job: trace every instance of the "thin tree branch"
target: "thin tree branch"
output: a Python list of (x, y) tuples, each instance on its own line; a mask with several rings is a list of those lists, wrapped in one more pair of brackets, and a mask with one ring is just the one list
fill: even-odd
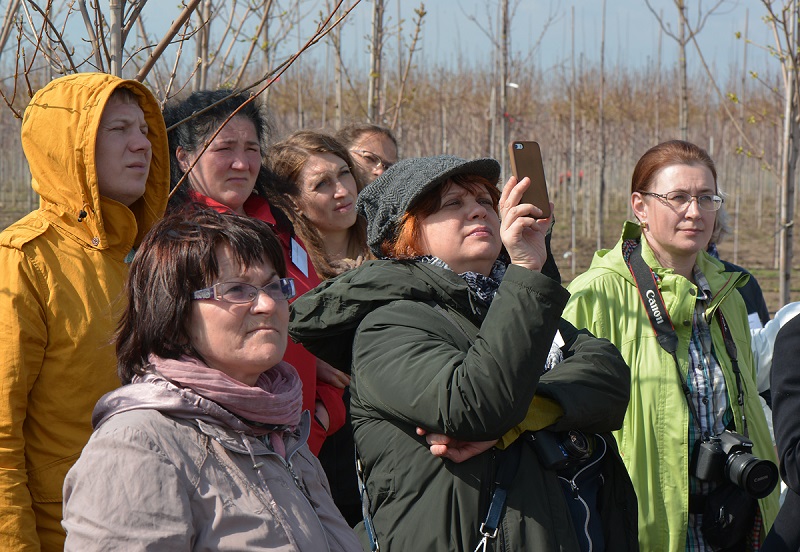
[(47, 7), (47, 14), (32, 0), (28, 0), (32, 7), (42, 15), (43, 19), (43, 25), (42, 30), (43, 34), (48, 25), (52, 31), (56, 36), (56, 42), (60, 44), (69, 63), (70, 70), (74, 72), (78, 72), (76, 65), (75, 65), (69, 52), (69, 48), (65, 43), (61, 35), (50, 19), (48, 15), (50, 13), (52, 5), (52, 0), (48, 0)]
[(142, 83), (157, 60), (169, 45), (172, 39), (179, 31), (189, 17), (199, 4), (201, 0), (190, 0), (182, 12), (153, 51), (150, 56), (134, 79)]
[(135, 3), (133, 8), (124, 20), (125, 22), (122, 31), (122, 44), (125, 44), (128, 36), (136, 21), (140, 19), (139, 15), (146, 4), (148, 0), (139, 0)]
[(255, 34), (251, 41), (250, 47), (240, 65), (240, 69), (233, 84), (234, 88), (238, 87), (244, 75), (248, 63), (251, 58), (255, 48), (259, 41), (264, 27), (267, 23), (270, 11), (271, 11), (273, 0), (267, 0), (267, 1), (264, 7), (264, 13), (260, 21)]
[(415, 20), (415, 30), (409, 50), (409, 56), (402, 75), (395, 105), (393, 117), (391, 125), (391, 130), (396, 130), (401, 105), (403, 98), (405, 86), (409, 75), (412, 60), (421, 31), (423, 20), (427, 13), (424, 7), (424, 3), (421, 3), (419, 8), (414, 13), (418, 16)]
[(0, 57), (2, 57), (2, 52), (14, 26), (14, 21), (20, 5), (20, 0), (12, 0), (8, 5), (4, 17), (2, 30), (0, 30)]

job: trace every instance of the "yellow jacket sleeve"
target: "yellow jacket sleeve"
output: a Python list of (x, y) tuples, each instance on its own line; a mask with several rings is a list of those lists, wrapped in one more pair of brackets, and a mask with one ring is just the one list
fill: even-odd
[(47, 338), (47, 330), (41, 305), (36, 272), (17, 249), (2, 247), (0, 253), (0, 293), (0, 401), (0, 550), (15, 550), (40, 547), (28, 484), (23, 426), (26, 417), (29, 394), (42, 366)]
[(529, 407), (525, 418), (521, 423), (510, 430), (500, 439), (496, 445), (499, 448), (504, 449), (511, 444), (525, 431), (536, 431), (554, 424), (563, 415), (563, 411), (560, 405), (555, 401), (551, 399), (535, 395)]

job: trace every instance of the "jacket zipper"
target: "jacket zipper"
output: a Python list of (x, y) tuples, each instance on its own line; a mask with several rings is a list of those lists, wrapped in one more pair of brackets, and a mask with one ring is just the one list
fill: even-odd
[(582, 468), (570, 479), (560, 476), (558, 478), (568, 483), (573, 493), (573, 498), (579, 500), (586, 512), (586, 519), (583, 528), (583, 532), (587, 540), (589, 546), (588, 551), (593, 552), (593, 542), (589, 533), (588, 528), (591, 511), (587, 503), (579, 494), (579, 488), (577, 480), (581, 474), (601, 461), (605, 457), (607, 450), (607, 445), (602, 437), (598, 435), (598, 439), (603, 443), (603, 451), (601, 455), (593, 461), (589, 463)]

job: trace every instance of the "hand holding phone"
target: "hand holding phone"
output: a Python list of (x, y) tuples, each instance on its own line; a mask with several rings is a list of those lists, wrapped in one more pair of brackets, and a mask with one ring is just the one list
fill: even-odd
[(512, 141), (509, 145), (509, 156), (511, 163), (512, 172), (518, 181), (527, 176), (532, 182), (521, 198), (520, 203), (530, 203), (542, 210), (542, 218), (547, 218), (551, 216), (549, 199), (540, 147), (536, 141)]

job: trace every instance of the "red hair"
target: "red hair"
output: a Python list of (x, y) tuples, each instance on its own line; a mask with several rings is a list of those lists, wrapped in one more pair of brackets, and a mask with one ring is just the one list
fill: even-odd
[(487, 179), (477, 175), (461, 174), (452, 177), (440, 185), (428, 191), (416, 200), (400, 220), (394, 237), (384, 241), (381, 247), (381, 251), (385, 257), (400, 259), (407, 259), (420, 256), (424, 254), (421, 247), (421, 223), (424, 219), (438, 211), (441, 207), (441, 197), (454, 185), (459, 186), (475, 195), (487, 190), (492, 200), (493, 209), (497, 214), (499, 201), (501, 194), (497, 187)]

